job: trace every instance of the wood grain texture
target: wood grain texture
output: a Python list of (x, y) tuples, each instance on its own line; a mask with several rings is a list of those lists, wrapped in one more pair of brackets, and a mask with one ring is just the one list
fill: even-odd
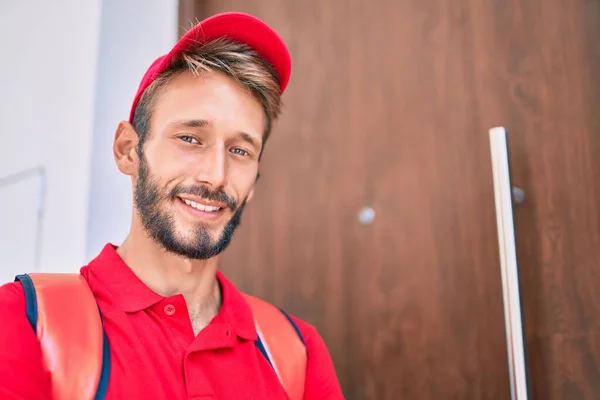
[[(256, 197), (249, 206), (238, 235), (222, 261), (224, 271), (243, 289), (267, 299), (316, 325), (328, 344), (347, 399), (509, 399), (504, 325), (487, 129), (500, 124), (508, 129), (513, 183), (526, 191), (526, 203), (515, 210), (531, 399), (597, 399), (600, 352), (598, 344), (600, 301), (597, 288), (600, 235), (600, 161), (600, 3), (594, 0), (445, 0), (359, 2), (355, 1), (213, 0), (182, 0), (198, 19), (225, 10), (247, 11), (271, 24), (288, 43), (294, 64), (284, 112), (266, 149)], [(374, 207), (376, 215), (373, 225), (360, 225), (356, 213), (364, 206)]]
[(505, 125), (509, 131), (513, 183), (526, 191), (526, 202), (516, 209), (515, 219), (531, 393), (532, 399), (598, 399), (600, 351), (596, 340), (600, 325), (599, 265), (600, 259), (600, 216), (599, 212), (600, 154), (600, 2), (585, 0), (534, 0), (508, 2), (496, 1), (481, 7), (481, 17), (477, 29), (476, 50), (481, 56), (476, 80), (480, 89), (478, 114), (489, 125)]
[[(472, 110), (477, 108), (472, 16), (469, 3), (423, 2), (271, 1), (204, 1), (203, 17), (226, 9), (251, 12), (271, 24), (289, 44), (294, 63), (292, 80), (285, 96), (285, 110), (265, 153), (257, 195), (248, 209), (244, 223), (222, 262), (224, 271), (243, 289), (263, 297), (316, 325), (328, 344), (348, 399), (491, 399), (508, 398), (508, 380), (492, 185), (486, 127)], [(362, 206), (373, 207), (377, 213), (373, 225), (363, 226), (356, 219)]]

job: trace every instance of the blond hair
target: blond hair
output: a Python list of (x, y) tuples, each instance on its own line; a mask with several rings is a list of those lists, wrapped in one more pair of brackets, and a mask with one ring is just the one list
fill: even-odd
[(142, 150), (143, 143), (149, 132), (152, 109), (159, 93), (166, 87), (168, 82), (183, 71), (189, 70), (196, 74), (213, 71), (223, 73), (238, 82), (251, 93), (261, 104), (266, 116), (266, 125), (263, 140), (263, 146), (270, 135), (273, 123), (279, 116), (282, 104), (279, 77), (271, 64), (261, 57), (249, 46), (225, 38), (221, 38), (201, 45), (184, 52), (146, 88), (135, 109), (132, 124), (139, 136), (139, 151)]

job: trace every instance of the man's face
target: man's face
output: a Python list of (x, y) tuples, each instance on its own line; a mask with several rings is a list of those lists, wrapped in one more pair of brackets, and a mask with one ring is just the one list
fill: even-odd
[(135, 184), (135, 204), (142, 223), (147, 233), (167, 250), (191, 259), (207, 259), (215, 256), (227, 247), (240, 220), (245, 205), (252, 193), (258, 170), (258, 164), (266, 121), (261, 105), (251, 94), (230, 78), (217, 73), (206, 73), (196, 77), (188, 71), (175, 77), (158, 96), (155, 102), (150, 123), (150, 131), (139, 157), (138, 172)]

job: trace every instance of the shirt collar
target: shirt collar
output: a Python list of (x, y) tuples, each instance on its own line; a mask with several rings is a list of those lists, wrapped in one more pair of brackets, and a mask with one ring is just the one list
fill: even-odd
[[(153, 291), (142, 282), (126, 264), (117, 252), (117, 246), (109, 243), (103, 249), (98, 256), (82, 269), (82, 273), (106, 290), (111, 302), (115, 303), (128, 313), (134, 313), (150, 307), (166, 298)], [(248, 340), (257, 340), (257, 334), (251, 309), (241, 293), (221, 272), (217, 270), (217, 278), (220, 284), (222, 293), (222, 304), (218, 315), (214, 318), (213, 322), (227, 323), (231, 325), (238, 336)]]
[(239, 290), (219, 271), (217, 271), (217, 278), (220, 284), (222, 293), (222, 304), (219, 313), (214, 320), (222, 320), (228, 322), (232, 325), (237, 335), (245, 339), (254, 341), (258, 339), (253, 315), (250, 307)]

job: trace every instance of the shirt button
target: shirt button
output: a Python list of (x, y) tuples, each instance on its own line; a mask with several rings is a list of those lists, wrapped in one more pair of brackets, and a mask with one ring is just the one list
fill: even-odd
[(166, 315), (171, 316), (175, 314), (176, 310), (176, 309), (173, 305), (169, 304), (164, 307), (164, 311)]

